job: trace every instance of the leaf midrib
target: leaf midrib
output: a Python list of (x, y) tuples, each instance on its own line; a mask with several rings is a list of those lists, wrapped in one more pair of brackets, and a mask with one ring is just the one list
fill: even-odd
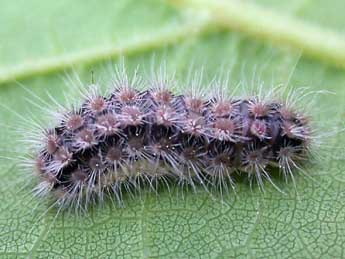
[(80, 51), (66, 53), (52, 58), (43, 58), (39, 60), (32, 60), (10, 67), (0, 70), (0, 85), (6, 83), (18, 80), (65, 70), (82, 64), (94, 64), (103, 61), (122, 56), (130, 56), (142, 52), (175, 44), (189, 37), (192, 37), (201, 33), (206, 32), (210, 25), (204, 20), (199, 19), (196, 21), (186, 23), (181, 26), (169, 30), (169, 28), (164, 28), (152, 34), (137, 36), (130, 39), (124, 43), (118, 44), (115, 43), (92, 48), (88, 48)]
[(345, 38), (341, 35), (332, 30), (324, 29), (318, 26), (304, 22), (297, 18), (287, 15), (277, 14), (268, 8), (264, 8), (252, 3), (231, 0), (227, 1), (220, 0), (216, 1), (200, 0), (180, 0), (172, 3), (181, 9), (191, 8), (196, 13), (197, 19), (183, 23), (172, 29), (168, 27), (151, 35), (141, 35), (119, 45), (113, 44), (100, 46), (95, 48), (90, 48), (75, 52), (70, 52), (56, 57), (26, 62), (11, 67), (5, 68), (0, 72), (0, 84), (7, 83), (13, 81), (65, 70), (69, 68), (83, 64), (92, 64), (118, 57), (122, 55), (132, 55), (139, 52), (143, 52), (175, 44), (186, 39), (209, 31), (212, 26), (227, 28), (231, 30), (238, 31), (260, 39), (266, 41), (285, 45), (295, 49), (302, 50), (304, 55), (324, 61), (331, 65), (336, 66), (341, 68), (345, 68)]
[(173, 3), (183, 9), (190, 8), (197, 12), (207, 13), (210, 17), (210, 22), (214, 22), (217, 26), (241, 32), (256, 38), (266, 41), (300, 50), (308, 57), (314, 58), (340, 68), (345, 68), (345, 37), (335, 31), (312, 24), (287, 14), (278, 14), (272, 10), (258, 6), (258, 5), (244, 1), (228, 0), (218, 0), (214, 1), (204, 0), (178, 0)]

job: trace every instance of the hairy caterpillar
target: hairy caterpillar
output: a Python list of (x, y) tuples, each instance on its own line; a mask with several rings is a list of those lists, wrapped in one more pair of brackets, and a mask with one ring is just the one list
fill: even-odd
[(159, 183), (168, 184), (172, 181), (190, 186), (202, 185), (207, 189), (214, 186), (222, 191), (236, 186), (232, 177), (237, 173), (247, 176), (251, 184), (254, 180), (261, 189), (266, 179), (274, 185), (271, 176), (279, 171), (285, 179), (294, 178), (294, 169), (299, 168), (310, 155), (310, 149), (314, 134), (308, 117), (295, 109), (295, 96), (291, 92), (285, 100), (274, 97), (272, 93), (244, 97), (229, 96), (225, 93), (228, 85), (216, 84), (207, 96), (199, 88), (199, 82), (192, 82), (183, 94), (172, 93), (171, 81), (161, 77), (152, 78), (146, 81), (139, 80), (137, 76), (129, 79), (124, 67), (118, 67), (109, 94), (103, 96), (99, 93), (97, 84), (92, 84), (83, 95), (84, 100), (81, 105), (54, 113), (59, 120), (55, 127), (39, 129), (39, 133), (34, 158), (30, 158), (29, 164), (34, 166), (39, 182), (34, 191), (37, 196), (52, 196), (60, 207), (86, 207), (91, 203), (100, 203), (107, 196), (115, 197), (121, 204), (123, 192), (139, 189), (145, 184), (155, 189)]

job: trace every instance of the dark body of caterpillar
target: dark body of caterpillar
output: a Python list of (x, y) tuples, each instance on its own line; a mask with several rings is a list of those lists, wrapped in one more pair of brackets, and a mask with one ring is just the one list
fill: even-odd
[(207, 100), (197, 96), (187, 95), (176, 95), (164, 88), (155, 88), (145, 91), (139, 91), (129, 87), (119, 87), (106, 97), (94, 95), (84, 101), (81, 107), (64, 115), (59, 126), (45, 131), (44, 147), (38, 152), (36, 164), (41, 182), (36, 191), (43, 194), (52, 193), (61, 204), (73, 204), (79, 206), (82, 200), (88, 202), (103, 198), (104, 193), (113, 193), (120, 201), (123, 188), (136, 188), (146, 181), (152, 186), (159, 181), (166, 182), (174, 179), (180, 183), (186, 183), (192, 186), (199, 184), (206, 186), (215, 185), (225, 188), (227, 182), (233, 184), (232, 176), (235, 171), (247, 174), (250, 180), (254, 179), (262, 187), (263, 179), (270, 179), (271, 167), (278, 167), (285, 177), (293, 175), (291, 169), (296, 167), (307, 158), (310, 142), (310, 128), (308, 120), (285, 105), (276, 101), (266, 102), (257, 98), (238, 99), (224, 98), (211, 98)]

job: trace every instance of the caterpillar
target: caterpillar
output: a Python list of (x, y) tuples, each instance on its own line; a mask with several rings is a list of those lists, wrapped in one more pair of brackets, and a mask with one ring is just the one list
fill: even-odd
[(221, 190), (235, 189), (234, 175), (243, 175), (251, 182), (256, 182), (260, 189), (264, 189), (264, 181), (268, 181), (274, 185), (272, 175), (280, 172), (286, 180), (290, 179), (294, 180), (294, 170), (299, 169), (309, 158), (313, 135), (310, 118), (296, 109), (292, 93), (286, 100), (275, 97), (271, 94), (240, 97), (226, 94), (229, 85), (216, 84), (208, 95), (200, 90), (197, 83), (188, 84), (184, 93), (173, 93), (171, 81), (160, 78), (145, 80), (138, 80), (138, 74), (130, 78), (123, 67), (118, 67), (108, 94), (100, 94), (98, 84), (93, 83), (83, 95), (83, 100), (80, 105), (54, 113), (58, 122), (54, 127), (40, 129), (34, 155), (29, 162), (33, 166), (38, 183), (34, 189), (36, 195), (41, 197), (50, 196), (62, 207), (86, 207), (91, 204), (103, 202), (108, 195), (122, 203), (124, 192), (138, 189), (145, 185), (155, 189), (160, 183), (168, 186), (170, 182), (193, 187), (200, 185), (207, 189), (215, 187)]

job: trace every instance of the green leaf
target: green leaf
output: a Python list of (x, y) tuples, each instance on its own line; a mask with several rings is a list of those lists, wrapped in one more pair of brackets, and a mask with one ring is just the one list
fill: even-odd
[[(232, 30), (217, 27), (212, 13), (205, 16), (201, 9), (183, 10), (161, 1), (148, 0), (60, 1), (19, 0), (15, 1), (3, 1), (0, 12), (0, 80), (2, 84), (0, 88), (0, 156), (12, 159), (2, 159), (0, 166), (0, 258), (7, 258), (119, 258), (123, 257), (154, 258), (228, 258), (232, 257), (257, 258), (342, 258), (345, 252), (345, 181), (344, 138), (342, 132), (325, 138), (323, 147), (315, 151), (320, 153), (320, 158), (306, 169), (312, 179), (296, 176), (297, 196), (292, 183), (285, 183), (278, 177), (274, 179), (287, 195), (281, 194), (267, 183), (264, 194), (242, 181), (238, 183), (237, 195), (231, 194), (222, 198), (216, 194), (212, 197), (200, 188), (197, 193), (172, 191), (162, 188), (157, 195), (145, 190), (137, 198), (125, 197), (126, 208), (114, 208), (110, 204), (92, 210), (86, 215), (56, 214), (56, 210), (49, 210), (47, 203), (32, 197), (30, 176), (21, 170), (16, 160), (27, 148), (17, 142), (17, 135), (30, 135), (24, 131), (16, 131), (25, 122), (19, 116), (41, 118), (43, 113), (24, 98), (33, 98), (12, 79), (16, 80), (48, 102), (47, 92), (63, 102), (63, 93), (71, 89), (62, 81), (65, 72), (72, 66), (86, 84), (91, 81), (91, 71), (106, 82), (109, 75), (106, 68), (111, 60), (115, 62), (120, 55), (124, 55), (130, 71), (138, 64), (146, 71), (150, 68), (152, 56), (158, 61), (166, 59), (170, 73), (175, 70), (178, 78), (185, 78), (191, 66), (205, 69), (205, 82), (216, 74), (223, 74), (232, 66), (233, 86), (240, 80), (247, 79), (249, 85), (252, 78), (263, 80), (269, 88), (271, 82), (310, 87), (310, 91), (327, 90), (336, 94), (320, 94), (311, 112), (324, 136), (341, 126), (345, 116), (345, 72), (334, 65), (344, 67), (344, 59), (326, 55), (319, 42), (314, 44), (317, 55), (301, 54), (300, 48), (285, 38), (283, 44), (270, 43), (278, 35), (276, 31), (268, 37), (231, 25), (244, 17), (255, 20), (251, 12), (238, 14), (236, 20), (226, 20), (226, 27)], [(342, 0), (335, 0), (325, 7), (322, 1), (295, 1), (280, 3), (270, 0), (246, 1), (251, 10), (267, 11), (287, 26), (282, 33), (299, 31), (295, 24), (314, 28), (327, 41), (330, 34), (342, 42), (342, 26), (345, 22), (341, 8)], [(329, 66), (314, 58), (321, 57)], [(228, 1), (239, 7), (240, 2)]]

